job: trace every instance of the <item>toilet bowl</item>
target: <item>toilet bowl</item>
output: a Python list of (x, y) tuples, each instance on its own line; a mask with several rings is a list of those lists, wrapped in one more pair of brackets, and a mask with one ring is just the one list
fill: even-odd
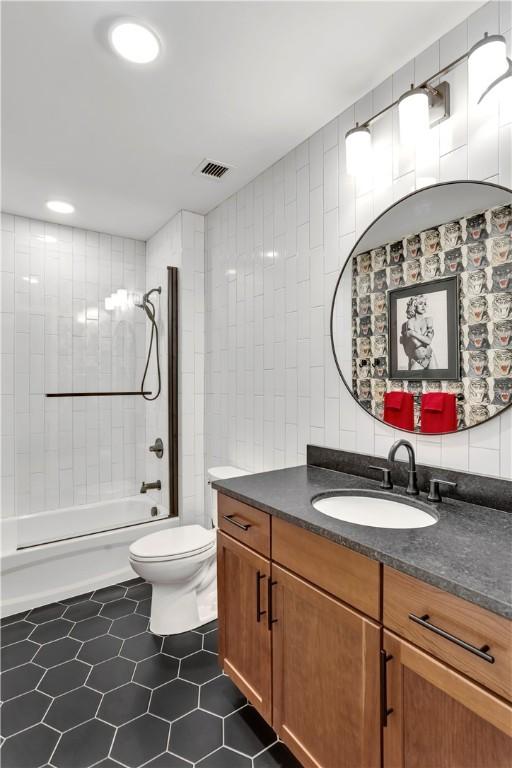
[[(212, 528), (207, 529), (199, 525), (187, 525), (156, 532), (140, 538), (130, 546), (129, 557), (131, 566), (136, 573), (152, 585), (152, 597), (150, 631), (158, 635), (176, 634), (190, 630), (209, 622), (217, 617), (216, 569), (216, 547), (217, 505), (216, 492), (212, 490), (211, 502), (212, 514)], [(247, 471), (229, 466), (208, 469), (209, 484), (214, 480), (247, 475)]]

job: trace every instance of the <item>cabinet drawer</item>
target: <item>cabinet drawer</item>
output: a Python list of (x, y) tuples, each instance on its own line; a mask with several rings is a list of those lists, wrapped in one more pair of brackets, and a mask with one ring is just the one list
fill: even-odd
[(270, 556), (270, 515), (219, 492), (218, 497), (218, 512), (219, 528), (247, 546), (268, 557)]
[(373, 618), (380, 619), (380, 564), (345, 547), (299, 527), (274, 517), (272, 521), (272, 559), (317, 586)]
[[(383, 624), (394, 631), (503, 697), (512, 700), (512, 622), (464, 600), (388, 567), (384, 567), (383, 608)], [(475, 651), (482, 650), (483, 656)]]

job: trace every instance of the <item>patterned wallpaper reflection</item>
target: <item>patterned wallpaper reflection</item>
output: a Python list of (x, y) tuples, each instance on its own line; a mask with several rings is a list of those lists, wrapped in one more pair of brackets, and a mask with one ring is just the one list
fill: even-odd
[[(362, 406), (383, 420), (384, 396), (385, 391), (406, 390), (415, 396), (415, 430), (419, 431), (420, 399), (423, 392), (444, 391), (457, 395), (457, 429), (483, 422), (512, 402), (512, 205), (504, 204), (485, 211), (477, 212), (457, 220), (445, 223), (353, 256), (352, 303), (352, 329), (353, 391)], [(457, 381), (394, 381), (388, 379), (388, 341), (387, 290), (406, 285), (413, 285), (456, 274), (460, 274), (460, 354), (461, 378)]]

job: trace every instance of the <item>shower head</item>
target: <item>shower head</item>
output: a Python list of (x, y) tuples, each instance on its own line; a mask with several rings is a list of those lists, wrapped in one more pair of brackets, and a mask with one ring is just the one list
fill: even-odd
[(158, 288), (154, 288), (142, 295), (141, 303), (136, 303), (135, 306), (142, 309), (146, 309), (146, 305), (151, 295), (152, 294), (156, 292), (161, 295), (161, 286), (156, 287)]
[(142, 300), (143, 304), (145, 304), (151, 295), (152, 294), (156, 292), (161, 295), (161, 286), (152, 289), (143, 295)]

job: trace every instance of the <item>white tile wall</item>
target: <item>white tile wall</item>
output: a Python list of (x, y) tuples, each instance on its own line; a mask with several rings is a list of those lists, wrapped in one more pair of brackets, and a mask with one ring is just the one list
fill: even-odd
[[(204, 523), (204, 370), (204, 217), (183, 210), (147, 241), (147, 263), (146, 282), (148, 289), (161, 285), (162, 291), (158, 305), (158, 324), (161, 341), (161, 363), (163, 379), (162, 395), (157, 401), (147, 403), (146, 444), (151, 444), (156, 437), (161, 437), (167, 447), (167, 266), (179, 267), (179, 496), (180, 516), (183, 523)], [(162, 483), (162, 503), (168, 505), (168, 480), (167, 463), (147, 452), (145, 466), (145, 480), (150, 481), (160, 479)]]
[(2, 214), (2, 292), (1, 315), (2, 339), (2, 486), (1, 515), (20, 515), (137, 494), (145, 459), (145, 405), (140, 397), (46, 398), (46, 392), (138, 390), (145, 349), (145, 321), (141, 311), (134, 308), (106, 312), (103, 299), (120, 287), (137, 294), (145, 290), (145, 246), (143, 242)]
[[(463, 62), (447, 76), (452, 86), (452, 117), (431, 133), (428, 144), (415, 153), (399, 145), (397, 113), (385, 116), (373, 125), (374, 178), (353, 180), (345, 171), (344, 133), (356, 122), (384, 106), (418, 80), (461, 55), (485, 31), (500, 30), (510, 42), (511, 16), (504, 3), (490, 3), (482, 8), (407, 65), (207, 216), (206, 284), (206, 465), (229, 463), (257, 471), (305, 462), (306, 443), (311, 442), (347, 450), (385, 455), (397, 433), (374, 420), (353, 402), (339, 379), (330, 351), (329, 310), (337, 273), (357, 237), (372, 218), (392, 202), (416, 188), (440, 180), (472, 178), (497, 180), (510, 186), (512, 110), (508, 104), (476, 110), (467, 100), (467, 65)], [(449, 436), (413, 438), (419, 462), (512, 478), (512, 408), (499, 418), (472, 430)]]

